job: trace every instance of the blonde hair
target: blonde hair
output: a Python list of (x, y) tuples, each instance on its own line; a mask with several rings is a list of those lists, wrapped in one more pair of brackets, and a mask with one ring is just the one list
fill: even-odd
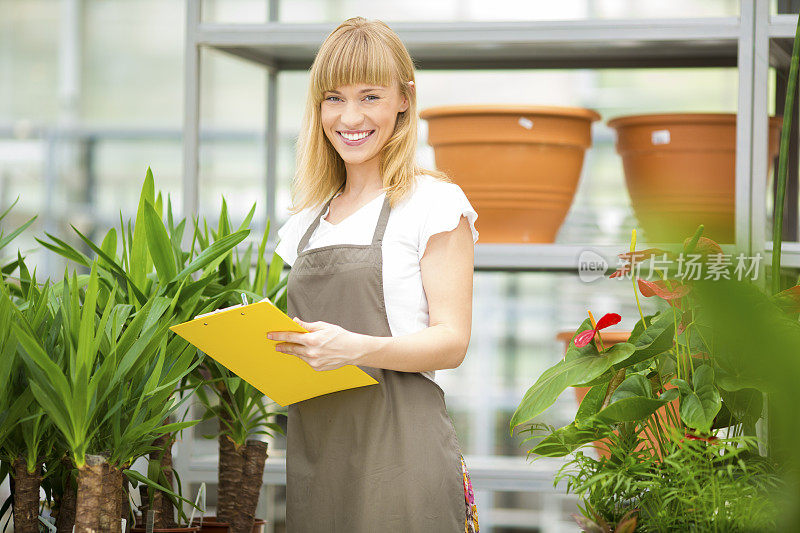
[(346, 182), (346, 168), (343, 160), (324, 134), (320, 116), (320, 106), (325, 92), (341, 86), (361, 83), (386, 86), (397, 86), (409, 103), (407, 110), (398, 114), (395, 130), (379, 153), (379, 171), (392, 208), (412, 190), (418, 174), (427, 174), (444, 181), (452, 181), (445, 172), (420, 167), (416, 162), (417, 135), (419, 119), (415, 92), (407, 83), (414, 80), (414, 65), (409, 53), (395, 32), (380, 20), (369, 21), (361, 16), (347, 19), (328, 35), (318, 51), (310, 70), (310, 79), (305, 111), (297, 144), (296, 169), (292, 184), (292, 207), (288, 210), (293, 214), (309, 207), (319, 206), (330, 198)]

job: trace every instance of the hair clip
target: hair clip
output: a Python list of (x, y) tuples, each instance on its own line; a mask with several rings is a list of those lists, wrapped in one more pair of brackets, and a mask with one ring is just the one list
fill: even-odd
[(415, 84), (416, 83), (412, 80), (407, 83), (411, 86), (414, 86)]

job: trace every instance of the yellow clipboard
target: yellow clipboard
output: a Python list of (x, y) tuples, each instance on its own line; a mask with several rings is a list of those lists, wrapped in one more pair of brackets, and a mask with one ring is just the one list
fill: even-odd
[(211, 357), (274, 401), (283, 406), (329, 393), (379, 383), (375, 379), (355, 365), (347, 365), (333, 370), (317, 371), (297, 356), (276, 351), (274, 346), (282, 341), (271, 340), (266, 337), (269, 331), (309, 332), (266, 299), (249, 305), (238, 305), (196, 317), (192, 320), (170, 327), (171, 330)]

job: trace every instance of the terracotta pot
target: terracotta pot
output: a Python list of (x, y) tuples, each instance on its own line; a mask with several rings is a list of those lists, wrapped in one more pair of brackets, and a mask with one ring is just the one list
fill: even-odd
[[(228, 533), (230, 528), (230, 524), (226, 522), (218, 522), (216, 516), (208, 516), (203, 518), (202, 526), (199, 530), (203, 533)], [(253, 533), (263, 533), (265, 529), (266, 520), (256, 518), (252, 532)], [(199, 525), (199, 521), (196, 518), (195, 522)]]
[[(197, 531), (201, 531), (199, 527), (166, 527), (162, 528), (155, 528), (152, 533), (193, 533)], [(148, 530), (144, 526), (140, 525), (130, 529), (132, 533), (144, 533)]]
[[(626, 182), (635, 214), (649, 242), (680, 242), (694, 234), (699, 224), (704, 224), (704, 234), (720, 243), (733, 243), (735, 239), (735, 179), (736, 113), (672, 113), (617, 117), (607, 123), (617, 131), (616, 150), (622, 157)], [(768, 176), (779, 150), (782, 117), (769, 117), (768, 149), (769, 157), (767, 168), (763, 169)]]
[(600, 115), (591, 109), (564, 107), (488, 105), (434, 107), (423, 110), (419, 116), (428, 122), (428, 142), (434, 149), (437, 168), (447, 173), (462, 189), (478, 213), (477, 228), (483, 243), (553, 243), (571, 205), (582, 169), (585, 151), (591, 144), (591, 123), (600, 119)]
[[(625, 342), (630, 338), (631, 331), (600, 331), (600, 335), (604, 349), (621, 342)], [(603, 439), (594, 443), (594, 447), (600, 457), (610, 458), (610, 454), (607, 449), (608, 439)], [(565, 352), (569, 348), (569, 344), (576, 332), (576, 330), (559, 332), (555, 338), (565, 343)], [(669, 418), (666, 411), (668, 407), (662, 407), (656, 411), (659, 420), (663, 427), (670, 425)], [(578, 405), (580, 405), (586, 395), (591, 387), (573, 387)], [(659, 449), (655, 437), (645, 430), (639, 434), (646, 437), (655, 449)], [(677, 399), (671, 403), (676, 413), (678, 412), (679, 404), (679, 400)], [(636, 447), (637, 452), (645, 447), (645, 442)], [(665, 389), (676, 388), (672, 384), (664, 384)]]

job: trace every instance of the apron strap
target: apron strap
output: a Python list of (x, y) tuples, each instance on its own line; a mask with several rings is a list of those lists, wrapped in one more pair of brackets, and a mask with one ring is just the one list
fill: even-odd
[(383, 238), (391, 209), (388, 194), (384, 199), (382, 207), (372, 240), (372, 245), (380, 244)]
[[(391, 209), (388, 195), (384, 199), (382, 207), (372, 240), (372, 244), (374, 245), (382, 242)], [(325, 203), (311, 224), (308, 228), (298, 244), (297, 251), (297, 256), (301, 253), (308, 243), (313, 233), (319, 225), (320, 219), (327, 210), (332, 200), (335, 196), (334, 195)], [(343, 183), (337, 192), (343, 188)]]
[[(307, 244), (311, 236), (318, 226), (319, 225), (319, 221), (322, 216), (328, 208), (333, 198), (335, 197), (336, 193), (324, 204), (312, 223), (308, 228), (298, 244), (297, 251), (297, 255), (300, 254)], [(344, 182), (336, 192), (338, 193), (344, 185)]]

